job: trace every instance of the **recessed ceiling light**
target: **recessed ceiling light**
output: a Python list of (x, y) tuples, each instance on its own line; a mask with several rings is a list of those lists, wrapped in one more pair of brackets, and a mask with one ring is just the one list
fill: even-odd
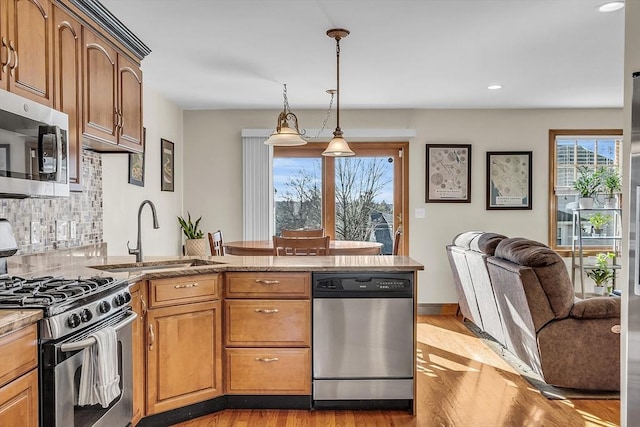
[(601, 12), (611, 12), (619, 10), (623, 8), (625, 4), (624, 5), (624, 1), (614, 1), (603, 4), (597, 8)]
[(496, 84), (492, 84), (494, 85), (489, 85), (487, 88), (490, 90), (495, 90), (502, 89), (503, 87), (502, 85)]

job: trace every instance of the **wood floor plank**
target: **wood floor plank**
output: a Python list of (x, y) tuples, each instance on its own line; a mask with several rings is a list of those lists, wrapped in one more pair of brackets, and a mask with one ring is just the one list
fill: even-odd
[(260, 427), (265, 426), (282, 427), (348, 427), (352, 426), (449, 427), (515, 427), (526, 426), (565, 427), (582, 426), (609, 427), (620, 426), (620, 400), (549, 400), (539, 393), (506, 362), (467, 330), (457, 317), (451, 316), (420, 316), (418, 320), (417, 383), (417, 417), (402, 411), (294, 410), (227, 410), (178, 424), (179, 427)]

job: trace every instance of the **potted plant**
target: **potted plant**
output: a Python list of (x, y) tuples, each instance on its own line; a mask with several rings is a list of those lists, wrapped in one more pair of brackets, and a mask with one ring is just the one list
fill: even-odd
[(615, 272), (608, 262), (615, 257), (614, 253), (608, 252), (610, 253), (598, 253), (596, 256), (596, 261), (594, 267), (586, 270), (585, 274), (595, 282), (594, 293), (598, 295), (605, 295), (605, 288), (610, 280), (614, 278)]
[(580, 209), (589, 209), (593, 208), (593, 197), (597, 192), (601, 185), (601, 174), (591, 170), (585, 166), (584, 166), (579, 169), (579, 174), (574, 183), (574, 189), (578, 191), (580, 197), (579, 202)]
[(186, 220), (182, 217), (178, 216), (177, 218), (183, 232), (186, 237), (184, 249), (184, 254), (190, 256), (205, 256), (206, 250), (206, 240), (203, 231), (199, 229), (199, 224), (202, 218), (203, 217), (198, 218), (195, 222), (192, 222), (190, 214), (188, 211), (188, 217)]
[(604, 208), (617, 208), (617, 202), (616, 195), (621, 192), (622, 188), (622, 179), (618, 171), (614, 169), (608, 168), (602, 168), (600, 173), (601, 177), (601, 186), (604, 191), (606, 195), (604, 203)]
[(610, 215), (604, 214), (600, 212), (596, 212), (596, 213), (592, 215), (589, 219), (589, 221), (593, 227), (593, 236), (600, 236), (604, 227), (610, 222), (612, 218)]

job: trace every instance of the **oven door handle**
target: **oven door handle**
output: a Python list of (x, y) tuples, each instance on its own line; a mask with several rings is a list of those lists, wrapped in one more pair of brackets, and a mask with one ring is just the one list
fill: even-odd
[[(80, 341), (68, 343), (64, 343), (60, 345), (60, 350), (63, 352), (70, 352), (80, 350), (91, 346), (96, 343), (96, 339), (91, 336)], [(137, 317), (137, 315), (135, 312), (131, 311), (125, 320), (113, 326), (113, 328), (117, 331), (132, 323)]]

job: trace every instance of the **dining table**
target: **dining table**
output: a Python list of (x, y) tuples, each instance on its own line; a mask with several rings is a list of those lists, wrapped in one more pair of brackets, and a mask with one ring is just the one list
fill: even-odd
[[(331, 240), (330, 243), (329, 255), (380, 255), (383, 244), (378, 242), (364, 241), (336, 240)], [(269, 256), (274, 255), (273, 240), (250, 240), (248, 241), (232, 241), (224, 243), (225, 250), (225, 254), (229, 255), (252, 256)]]

